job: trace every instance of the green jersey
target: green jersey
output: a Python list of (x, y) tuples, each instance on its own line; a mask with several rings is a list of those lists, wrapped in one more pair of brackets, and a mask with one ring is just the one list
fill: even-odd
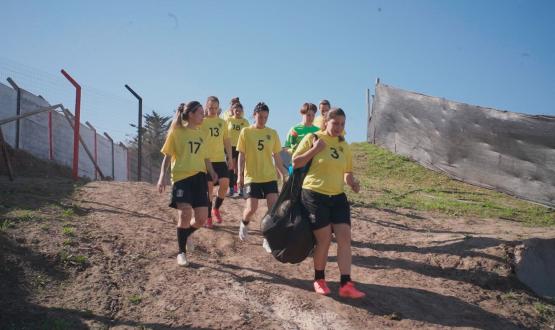
[(298, 145), (303, 138), (305, 136), (311, 133), (319, 132), (319, 127), (313, 126), (306, 126), (302, 124), (295, 125), (297, 126), (292, 127), (287, 136), (284, 147), (287, 148), (292, 152), (296, 149)]

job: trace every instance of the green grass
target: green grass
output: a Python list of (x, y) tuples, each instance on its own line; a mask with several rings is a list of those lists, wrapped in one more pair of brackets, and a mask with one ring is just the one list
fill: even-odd
[(72, 225), (65, 224), (62, 228), (62, 232), (64, 236), (74, 237), (75, 235), (74, 228), (70, 226)]
[(533, 304), (533, 306), (536, 311), (540, 316), (541, 317), (545, 319), (555, 319), (555, 310), (552, 306), (539, 302), (537, 302)]
[(3, 220), (0, 224), (0, 232), (4, 232), (8, 230), (9, 228), (13, 228), (15, 225), (9, 220)]
[(4, 217), (12, 221), (13, 222), (22, 222), (39, 221), (43, 220), (42, 216), (37, 212), (32, 210), (22, 209), (13, 209), (15, 210), (11, 210), (4, 215)]
[(396, 209), (406, 209), (418, 211), (429, 211), (441, 213), (450, 216), (474, 216), (482, 218), (490, 218), (507, 219), (521, 222), (532, 225), (555, 225), (555, 210), (515, 198), (505, 194), (474, 186), (451, 179), (446, 175), (429, 170), (405, 157), (396, 155), (389, 151), (369, 143), (352, 143), (355, 176), (361, 181), (361, 194), (348, 193), (350, 200), (356, 204), (379, 208)]
[(129, 297), (129, 301), (133, 304), (136, 305), (140, 304), (141, 300), (142, 302), (142, 297), (140, 296), (141, 295), (135, 294)]
[(58, 254), (59, 258), (61, 262), (67, 265), (71, 265), (84, 266), (88, 263), (88, 259), (86, 256), (80, 255), (74, 255), (65, 250), (61, 250)]

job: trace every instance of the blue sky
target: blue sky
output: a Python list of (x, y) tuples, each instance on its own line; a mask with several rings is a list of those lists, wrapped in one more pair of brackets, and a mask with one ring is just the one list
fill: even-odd
[(257, 101), (264, 101), (271, 107), (269, 126), (275, 128), (283, 140), (288, 129), (300, 120), (298, 110), (304, 101), (316, 103), (324, 97), (347, 111), (348, 141), (364, 141), (366, 133), (365, 91), (373, 88), (377, 76), (386, 84), (409, 90), (462, 102), (523, 113), (555, 115), (555, 1), (459, 1), (200, 1), (22, 1), (0, 0), (0, 25), (3, 31), (0, 43), (0, 77), (3, 84), (9, 75), (30, 92), (43, 95), (52, 103), (62, 102), (73, 110), (73, 88), (58, 72), (63, 68), (84, 86), (82, 117), (120, 141), (134, 132), (128, 123), (136, 123), (136, 102), (123, 85), (128, 84), (144, 97), (144, 112), (154, 110), (170, 116), (179, 102), (194, 100), (204, 101), (208, 95), (218, 95), (225, 109), (231, 97), (239, 95), (249, 115)]

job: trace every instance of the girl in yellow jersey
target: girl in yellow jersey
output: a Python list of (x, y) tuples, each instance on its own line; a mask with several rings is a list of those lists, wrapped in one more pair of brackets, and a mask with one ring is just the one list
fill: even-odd
[(215, 183), (208, 177), (208, 192), (209, 196), (208, 217), (205, 226), (208, 228), (213, 228), (212, 219), (219, 223), (223, 222), (219, 210), (225, 198), (229, 185), (229, 170), (233, 168), (231, 149), (231, 145), (225, 121), (218, 117), (219, 101), (217, 97), (213, 96), (208, 96), (206, 106), (207, 117), (203, 120), (201, 128), (205, 133), (207, 137), (206, 139), (207, 155), (211, 162), (214, 169), (218, 176), (218, 180), (217, 184), (219, 185), (217, 195), (212, 205), (212, 191)]
[[(265, 126), (269, 115), (269, 109), (267, 105), (261, 102), (256, 105), (254, 111), (255, 124), (249, 127), (243, 128), (240, 133), (238, 140), (237, 149), (239, 151), (238, 162), (238, 185), (241, 186), (245, 185), (245, 191), (247, 199), (239, 231), (239, 239), (246, 240), (248, 232), (247, 227), (258, 207), (258, 199), (266, 199), (268, 209), (270, 209), (276, 201), (278, 196), (278, 191), (276, 169), (279, 171), (281, 178), (285, 181), (286, 173), (279, 154), (281, 147), (279, 137), (276, 131)], [(271, 252), (270, 247), (264, 238), (263, 246), (267, 252)]]
[(188, 239), (191, 234), (203, 225), (207, 217), (208, 211), (208, 200), (206, 171), (209, 172), (213, 180), (217, 180), (217, 175), (213, 169), (206, 153), (206, 135), (200, 128), (204, 116), (201, 104), (195, 100), (186, 104), (181, 104), (178, 109), (161, 151), (164, 155), (157, 187), (161, 194), (165, 189), (165, 177), (168, 165), (171, 165), (172, 196), (169, 206), (177, 209), (178, 220), (177, 227), (177, 236), (179, 253), (177, 257), (177, 264), (185, 267), (188, 263), (185, 253)]
[(237, 145), (240, 133), (243, 128), (249, 126), (249, 123), (247, 119), (243, 118), (243, 106), (238, 102), (232, 105), (231, 112), (232, 116), (228, 118), (226, 122), (226, 126), (228, 130), (228, 134), (231, 141), (232, 151), (233, 167), (234, 171), (231, 171), (230, 176), (230, 194), (232, 197), (235, 192), (239, 192), (236, 182), (237, 182), (237, 166), (238, 156)]
[(359, 298), (365, 297), (364, 293), (356, 289), (350, 277), (351, 265), (351, 232), (350, 207), (344, 192), (344, 183), (350, 186), (353, 191), (358, 193), (360, 187), (352, 172), (352, 157), (350, 149), (341, 133), (343, 132), (346, 118), (343, 110), (336, 108), (330, 110), (324, 119), (323, 130), (316, 133), (318, 140), (311, 135), (305, 136), (293, 154), (292, 160), (294, 168), (302, 168), (312, 159), (311, 165), (303, 182), (301, 200), (310, 215), (311, 226), (316, 239), (316, 245), (313, 256), (315, 273), (314, 289), (318, 293), (326, 295), (331, 292), (326, 283), (324, 274), (333, 230), (337, 243), (337, 259), (341, 275), (339, 293), (340, 297)]

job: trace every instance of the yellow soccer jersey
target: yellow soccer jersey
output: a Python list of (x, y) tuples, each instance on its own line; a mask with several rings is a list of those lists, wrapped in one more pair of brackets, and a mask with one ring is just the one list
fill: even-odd
[[(340, 143), (338, 137), (328, 136), (325, 132), (320, 131), (315, 134), (326, 143), (326, 147), (314, 156), (312, 163), (303, 183), (303, 188), (315, 191), (322, 194), (331, 195), (343, 194), (344, 174), (348, 172), (352, 172), (352, 155), (348, 143), (344, 141)], [(313, 136), (310, 134), (304, 137), (295, 151), (293, 157), (304, 153), (312, 147)]]
[(200, 128), (194, 129), (179, 127), (170, 131), (162, 148), (161, 152), (166, 155), (171, 156), (171, 178), (172, 184), (176, 182), (192, 176), (200, 172), (206, 173), (205, 159), (206, 139), (205, 133)]
[[(323, 121), (323, 117), (321, 116), (319, 116), (315, 118), (313, 122), (313, 126), (315, 126), (319, 128), (321, 127)], [(346, 131), (344, 130), (343, 129), (342, 135), (344, 136), (346, 135)]]
[(226, 110), (222, 115), (222, 119), (223, 117), (224, 121), (226, 121), (231, 118), (232, 118), (231, 109)]
[(249, 121), (244, 118), (237, 119), (233, 117), (231, 117), (226, 121), (226, 125), (231, 143), (232, 146), (237, 146), (237, 144), (240, 132), (244, 127), (248, 127), (249, 125)]
[(206, 147), (207, 153), (207, 158), (209, 158), (211, 162), (222, 162), (226, 161), (224, 143), (224, 139), (228, 138), (228, 134), (225, 121), (218, 117), (205, 117), (202, 123), (201, 128), (205, 133), (207, 137)]
[(237, 150), (244, 153), (245, 159), (245, 183), (262, 183), (277, 180), (276, 171), (273, 161), (273, 154), (281, 152), (281, 144), (277, 132), (273, 129), (266, 127), (262, 129), (258, 129), (254, 126), (250, 126), (242, 129), (240, 133), (237, 146)]

